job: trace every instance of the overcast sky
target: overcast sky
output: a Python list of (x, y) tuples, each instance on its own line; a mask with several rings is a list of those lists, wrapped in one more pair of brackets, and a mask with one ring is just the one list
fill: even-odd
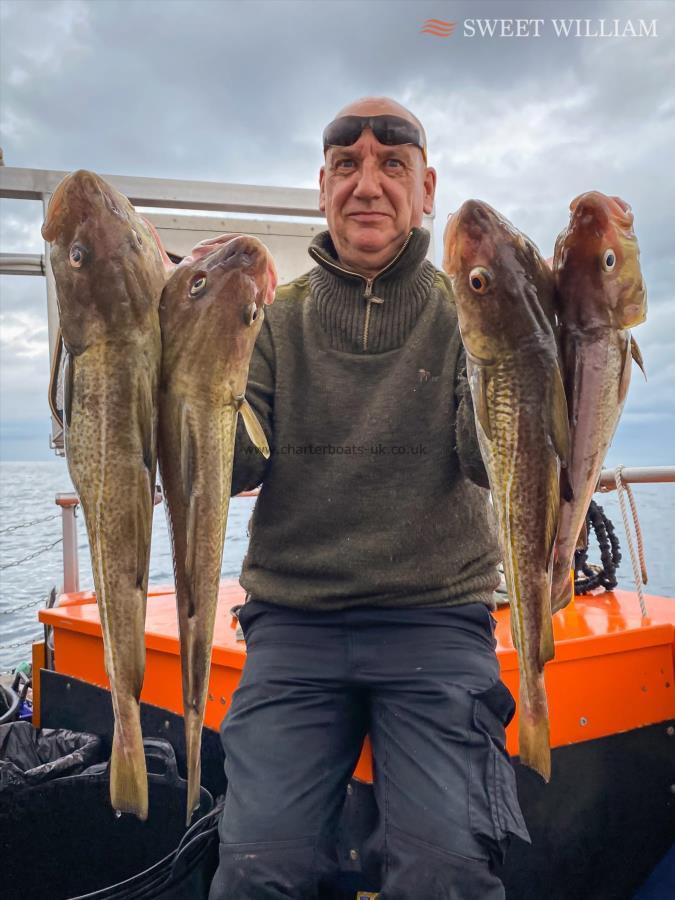
[[(575, 195), (592, 188), (621, 196), (632, 205), (649, 295), (648, 322), (634, 331), (645, 357), (649, 383), (635, 370), (629, 398), (609, 460), (629, 464), (675, 463), (675, 230), (673, 221), (675, 137), (675, 3), (646, 0), (602, 2), (394, 2), (320, 2), (178, 2), (106, 2), (7, 2), (0, 3), (0, 140), (8, 166), (71, 170), (82, 167), (108, 173), (314, 187), (322, 160), (320, 134), (339, 107), (362, 95), (386, 94), (406, 104), (426, 124), (430, 161), (438, 171), (436, 246), (440, 265), (440, 237), (447, 214), (470, 196), (487, 200), (533, 238), (548, 257)], [(0, 360), (0, 455), (6, 459), (48, 458), (48, 365), (45, 286), (43, 279), (0, 276), (1, 303)], [(41, 252), (39, 204), (2, 201), (0, 242), (4, 251)], [(466, 19), (542, 19), (539, 37), (468, 37)], [(656, 37), (557, 37), (553, 19), (590, 18), (589, 31), (625, 29), (656, 20)], [(420, 32), (428, 16), (457, 23), (450, 38)]]

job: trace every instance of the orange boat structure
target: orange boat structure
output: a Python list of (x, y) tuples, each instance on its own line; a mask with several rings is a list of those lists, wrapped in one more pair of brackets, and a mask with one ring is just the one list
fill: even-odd
[[(519, 795), (533, 843), (514, 841), (501, 874), (510, 900), (628, 899), (670, 847), (675, 835), (675, 599), (645, 595), (649, 617), (643, 618), (636, 593), (618, 590), (580, 596), (553, 617), (557, 656), (545, 668), (550, 713), (553, 773), (549, 786), (517, 761), (517, 715), (507, 729), (507, 748), (515, 758)], [(35, 684), (34, 724), (94, 731), (111, 739), (113, 718), (104, 665), (100, 620), (93, 592), (62, 593), (57, 607), (40, 611), (40, 621), (53, 630), (52, 670), (42, 668)], [(167, 738), (174, 746), (180, 765), (185, 765), (180, 664), (175, 598), (172, 586), (151, 588), (148, 599), (146, 630), (146, 671), (142, 699), (143, 736)], [(218, 729), (228, 709), (247, 655), (230, 609), (244, 600), (244, 592), (236, 581), (221, 583), (202, 751), (203, 784), (215, 795), (226, 790)], [(367, 839), (376, 824), (370, 749), (367, 739), (348, 790), (340, 830), (338, 853), (343, 877), (358, 891), (377, 891), (376, 875), (361, 867)], [(496, 610), (498, 654), (503, 682), (518, 697), (518, 666), (510, 632), (510, 613), (507, 605)], [(34, 645), (34, 673), (44, 666), (44, 643)], [(353, 891), (338, 896), (360, 896)]]
[[(672, 599), (650, 596), (645, 598), (651, 616), (643, 620), (634, 594), (622, 591), (580, 597), (553, 618), (557, 657), (545, 668), (550, 714), (552, 747), (560, 747), (662, 722), (675, 716), (674, 666), (675, 634)], [(54, 671), (107, 689), (109, 685), (104, 667), (100, 619), (93, 591), (61, 595), (58, 607), (40, 611), (39, 619), (54, 629)], [(171, 586), (150, 589), (146, 622), (147, 662), (141, 701), (183, 715), (175, 593)], [(205, 724), (217, 731), (227, 710), (245, 661), (245, 643), (236, 639), (236, 619), (229, 613), (233, 606), (244, 602), (244, 592), (237, 582), (221, 583)], [(516, 652), (511, 641), (509, 608), (496, 611), (498, 652), (502, 678), (514, 696), (518, 697), (518, 672)], [(355, 774), (364, 781), (372, 780), (370, 752), (366, 744)], [(507, 729), (507, 747), (511, 755), (518, 755), (517, 714)]]

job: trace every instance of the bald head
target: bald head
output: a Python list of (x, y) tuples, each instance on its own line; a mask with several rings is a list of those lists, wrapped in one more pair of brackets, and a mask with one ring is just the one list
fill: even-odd
[(393, 99), (385, 97), (364, 97), (352, 102), (339, 111), (334, 118), (338, 118), (350, 115), (366, 116), (387, 115), (395, 115), (405, 119), (416, 125), (420, 129), (425, 149), (427, 145), (426, 133), (420, 120), (408, 109)]
[[(365, 97), (349, 104), (339, 111), (324, 133), (325, 164), (320, 171), (320, 209), (325, 212), (331, 237), (341, 265), (369, 279), (382, 270), (399, 251), (413, 228), (422, 226), (423, 214), (432, 212), (436, 180), (435, 170), (426, 164), (426, 136), (419, 120), (397, 101), (383, 97)], [(395, 122), (380, 121), (378, 117), (391, 117)], [(343, 135), (339, 122), (345, 118)], [(380, 124), (391, 130), (381, 131)]]

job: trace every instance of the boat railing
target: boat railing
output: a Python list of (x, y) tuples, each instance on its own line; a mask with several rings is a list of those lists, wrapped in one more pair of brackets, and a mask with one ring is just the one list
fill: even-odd
[[(129, 199), (155, 226), (167, 251), (176, 257), (185, 256), (197, 242), (224, 232), (245, 232), (254, 234), (267, 246), (274, 257), (281, 284), (289, 281), (306, 271), (310, 263), (306, 250), (314, 235), (325, 227), (325, 218), (319, 207), (319, 190), (311, 188), (196, 181), (103, 174), (104, 179)], [(0, 274), (46, 276), (50, 372), (58, 355), (59, 334), (56, 289), (49, 258), (49, 243), (44, 243), (44, 254), (0, 252)], [(60, 171), (0, 166), (0, 199), (40, 201), (45, 212), (54, 190), (67, 173)], [(52, 404), (51, 446), (59, 456), (64, 454), (64, 438), (62, 425), (56, 406)], [(427, 255), (432, 261), (434, 254), (433, 225), (435, 213), (424, 214), (423, 224), (432, 235)], [(51, 387), (58, 394), (58, 376)]]
[[(79, 504), (79, 499), (75, 493), (58, 493), (56, 497), (56, 504), (61, 508), (62, 522), (63, 566), (63, 593), (72, 593), (79, 591), (79, 566), (77, 540), (77, 523), (76, 514)], [(675, 466), (662, 466), (660, 467), (634, 467), (602, 470), (597, 489), (600, 493), (617, 489), (616, 474), (619, 470), (623, 484), (642, 484), (675, 483)], [(250, 497), (257, 496), (259, 490), (241, 492), (237, 497)]]
[[(675, 466), (662, 466), (658, 467), (618, 467), (623, 483), (632, 484), (675, 483)], [(617, 469), (604, 469), (601, 473), (598, 484), (597, 490), (604, 493), (617, 489), (616, 478)]]

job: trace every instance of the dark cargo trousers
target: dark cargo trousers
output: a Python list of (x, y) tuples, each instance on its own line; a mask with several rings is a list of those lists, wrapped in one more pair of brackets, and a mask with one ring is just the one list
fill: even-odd
[(495, 900), (504, 897), (503, 886), (491, 869), (501, 859), (511, 834), (529, 839), (516, 796), (514, 773), (504, 746), (504, 728), (514, 713), (513, 697), (500, 680), (495, 650), (493, 617), (481, 602), (446, 608), (403, 609), (364, 608), (313, 614), (251, 600), (239, 612), (249, 655), (222, 732), (228, 788), (220, 832), (220, 862), (208, 900), (305, 900), (328, 897), (337, 869), (334, 834), (349, 782), (367, 732), (372, 743), (379, 824), (371, 839), (381, 872), (381, 900)]

